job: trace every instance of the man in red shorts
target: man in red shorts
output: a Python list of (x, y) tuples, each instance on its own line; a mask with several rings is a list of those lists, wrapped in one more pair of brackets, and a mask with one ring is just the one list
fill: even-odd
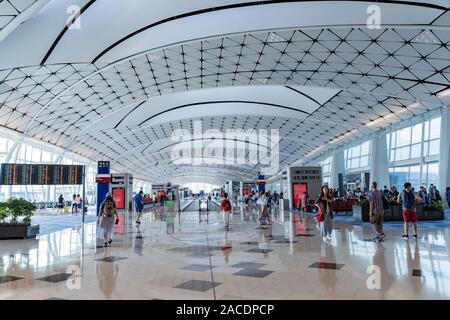
[(224, 213), (225, 228), (228, 232), (229, 229), (230, 221), (230, 214), (232, 214), (232, 206), (230, 200), (228, 199), (228, 195), (226, 192), (224, 195), (223, 201), (222, 199), (220, 211)]
[(404, 234), (401, 238), (409, 239), (409, 222), (413, 223), (414, 233), (413, 238), (417, 240), (417, 219), (416, 208), (417, 202), (420, 202), (420, 198), (416, 195), (412, 189), (411, 183), (407, 182), (404, 185), (404, 189), (400, 195), (398, 196), (397, 203), (402, 204), (404, 225)]

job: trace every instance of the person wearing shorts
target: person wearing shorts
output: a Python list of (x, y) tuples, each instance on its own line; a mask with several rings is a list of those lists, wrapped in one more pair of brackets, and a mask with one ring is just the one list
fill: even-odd
[(134, 196), (135, 207), (137, 214), (136, 224), (140, 224), (141, 223), (140, 219), (143, 211), (144, 201), (143, 192), (142, 190), (137, 194)]
[(416, 203), (420, 202), (420, 198), (416, 195), (412, 189), (411, 183), (407, 182), (404, 185), (404, 189), (397, 199), (397, 203), (402, 204), (402, 209), (404, 225), (404, 233), (402, 238), (409, 239), (409, 223), (413, 223), (414, 232), (413, 239), (417, 239), (417, 224)]
[(232, 213), (232, 206), (230, 201), (228, 198), (228, 194), (226, 193), (225, 192), (224, 197), (221, 203), (220, 210), (219, 212), (223, 212), (224, 216), (225, 228), (227, 230), (229, 230), (230, 224), (230, 216)]

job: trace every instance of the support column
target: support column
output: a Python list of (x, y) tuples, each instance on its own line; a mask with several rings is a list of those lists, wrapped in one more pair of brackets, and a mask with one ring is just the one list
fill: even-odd
[(345, 190), (340, 190), (339, 179), (339, 174), (345, 175), (345, 163), (344, 150), (340, 150), (338, 151), (334, 151), (332, 155), (331, 167), (330, 178), (330, 188), (335, 188), (340, 191), (338, 192), (342, 195), (346, 194), (345, 193)]
[(440, 140), (440, 147), (439, 170), (439, 190), (443, 199), (447, 206), (445, 199), (446, 193), (446, 188), (450, 186), (450, 144), (449, 140), (450, 134), (450, 106), (447, 106), (442, 109), (441, 123)]
[(381, 133), (383, 134), (375, 135), (371, 140), (370, 166), (371, 167), (370, 174), (370, 180), (369, 185), (371, 185), (371, 182), (376, 181), (380, 190), (386, 185), (389, 189), (389, 171), (388, 152), (387, 148), (386, 133)]
[(240, 185), (240, 198), (242, 201), (244, 197), (243, 192), (243, 183), (241, 180)]
[[(293, 210), (293, 203), (292, 205), (293, 200), (292, 179), (292, 172), (291, 167), (287, 167), (287, 193), (288, 194), (284, 193), (284, 197), (283, 202), (285, 198), (286, 199), (289, 199), (289, 210)], [(284, 205), (283, 208), (284, 210)]]

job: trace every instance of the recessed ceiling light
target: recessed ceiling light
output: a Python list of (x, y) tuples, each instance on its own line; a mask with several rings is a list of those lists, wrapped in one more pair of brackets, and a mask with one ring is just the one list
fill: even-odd
[(411, 109), (416, 108), (422, 105), (422, 103), (420, 102), (415, 102), (413, 103), (412, 103), (406, 106), (406, 109)]
[(430, 30), (426, 30), (428, 31), (424, 31), (414, 38), (415, 43), (416, 42), (425, 43), (433, 43), (438, 44), (439, 42), (434, 35)]
[(260, 82), (262, 84), (266, 85), (268, 83), (269, 79), (265, 78), (263, 79), (255, 79), (255, 81)]
[(324, 148), (324, 146), (322, 145), (320, 146), (315, 149), (311, 151), (307, 154), (305, 155), (308, 157), (309, 157), (316, 154)]
[(444, 97), (450, 96), (450, 88), (446, 89), (437, 93), (437, 97), (441, 98)]
[(151, 62), (154, 61), (162, 59), (162, 57), (156, 55), (148, 54), (147, 56), (149, 61)]
[(272, 31), (269, 35), (268, 40), (269, 43), (275, 43), (282, 42), (286, 42), (287, 40), (285, 39), (273, 32)]
[(396, 114), (399, 114), (404, 112), (408, 110), (405, 107), (404, 109), (399, 111), (395, 113), (390, 113), (377, 119), (369, 121), (369, 122), (365, 124), (368, 127), (370, 127), (381, 124), (389, 124), (389, 122), (385, 122), (389, 120), (390, 120), (396, 116)]

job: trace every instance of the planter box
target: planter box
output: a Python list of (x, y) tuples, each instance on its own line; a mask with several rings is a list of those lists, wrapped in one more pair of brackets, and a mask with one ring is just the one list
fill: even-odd
[(403, 221), (403, 219), (402, 206), (398, 204), (390, 204), (390, 208), (392, 211), (392, 221)]
[(422, 220), (444, 220), (445, 216), (444, 215), (444, 211), (431, 207), (423, 207), (423, 216)]
[[(444, 220), (445, 216), (443, 211), (435, 208), (429, 207), (425, 207), (422, 205), (417, 205), (416, 211), (418, 221), (425, 220)], [(388, 209), (384, 211), (384, 221), (403, 221), (402, 205), (396, 204), (390, 204)], [(353, 216), (356, 221), (361, 222), (370, 222), (369, 213), (370, 209), (368, 205), (362, 205), (364, 206), (357, 205), (353, 205)]]
[(36, 236), (39, 232), (39, 225), (0, 225), (0, 240), (11, 239), (22, 239), (35, 238)]
[(386, 221), (393, 221), (393, 215), (392, 210), (393, 210), (391, 205), (389, 205), (389, 208), (385, 210), (384, 211), (383, 216), (383, 220)]
[(364, 206), (357, 205), (353, 205), (352, 208), (353, 212), (353, 216), (356, 221), (361, 222), (368, 222), (370, 221), (369, 217), (369, 213), (370, 209), (368, 205), (362, 205)]

